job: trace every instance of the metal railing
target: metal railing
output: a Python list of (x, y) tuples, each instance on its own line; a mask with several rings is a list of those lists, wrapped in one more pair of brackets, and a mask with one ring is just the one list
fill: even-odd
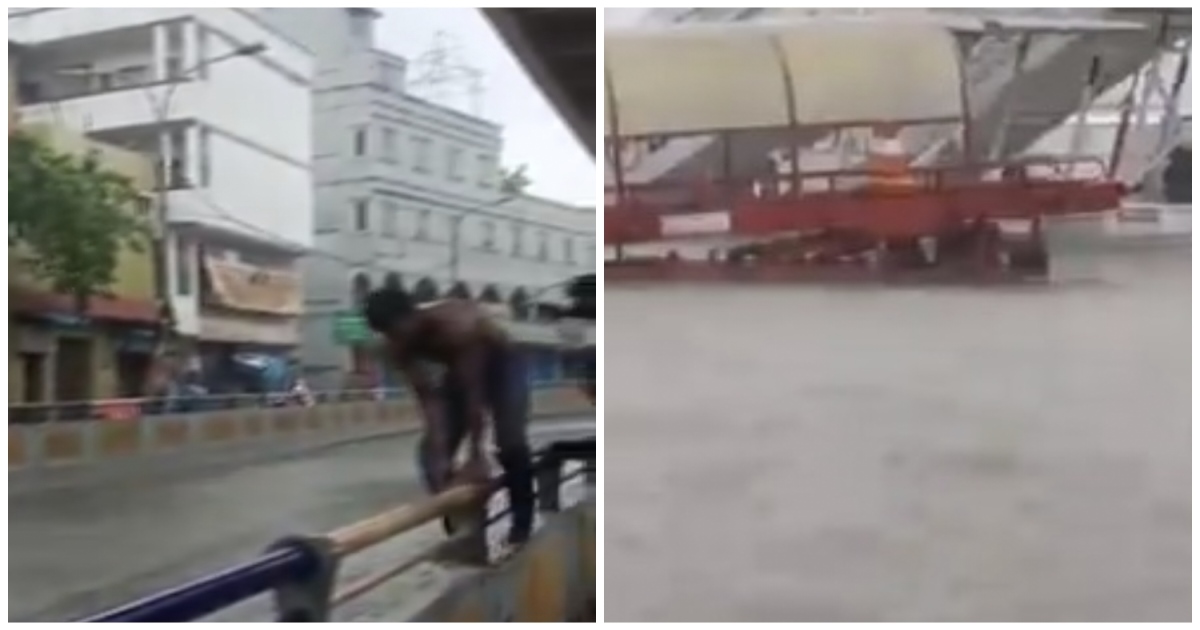
[[(270, 545), (261, 556), (188, 583), (83, 619), (89, 622), (154, 622), (165, 623), (194, 621), (264, 594), (273, 595), (277, 622), (327, 622), (334, 609), (365, 594), (422, 563), (430, 561), (447, 561), (469, 566), (484, 567), (492, 562), (487, 537), (487, 527), (505, 517), (508, 510), (489, 515), (489, 498), (502, 484), (502, 479), (494, 479), (484, 486), (458, 486), (434, 497), (394, 509), (321, 535), (287, 536)], [(340, 587), (335, 578), (342, 560), (444, 517), (453, 518), (463, 531), (382, 571)], [(581, 476), (587, 484), (594, 484), (596, 460), (595, 439), (556, 442), (536, 453), (538, 504), (542, 512), (558, 512), (562, 507), (562, 493), (565, 483)], [(583, 467), (567, 472), (568, 463), (580, 463)]]
[[(9, 424), (25, 425), (52, 422), (78, 422), (98, 420), (127, 420), (156, 415), (208, 413), (241, 409), (259, 409), (294, 406), (300, 406), (291, 402), (292, 397), (286, 392), (255, 394), (216, 394), (119, 398), (43, 403), (20, 403), (8, 405)], [(313, 392), (309, 394), (314, 404), (342, 403), (401, 398), (405, 393), (400, 389), (372, 389), (368, 390), (341, 390)]]
[[(49, 479), (64, 480), (100, 464), (113, 471), (130, 470), (155, 462), (173, 470), (223, 461), (226, 456), (239, 460), (380, 436), (420, 426), (418, 410), (410, 397), (381, 399), (377, 392), (360, 392), (354, 396), (341, 396), (327, 403), (306, 407), (236, 408), (203, 413), (147, 415), (116, 419), (63, 422), (53, 421), (9, 425), (9, 468), (11, 484), (14, 473), (29, 483), (43, 483)], [(535, 382), (531, 390), (531, 420), (546, 419), (593, 410), (578, 382), (569, 380), (554, 382)]]
[[(76, 422), (114, 420), (130, 420), (149, 416), (202, 414), (245, 409), (304, 408), (316, 405), (401, 400), (407, 397), (407, 390), (399, 387), (392, 388), (348, 389), (310, 392), (306, 394), (312, 405), (302, 404), (298, 397), (288, 392), (278, 392), (247, 394), (216, 394), (119, 398), (43, 403), (18, 403), (8, 405), (9, 425), (27, 425), (54, 422)], [(536, 388), (545, 386), (552, 381), (539, 379), (531, 381), (531, 386)]]

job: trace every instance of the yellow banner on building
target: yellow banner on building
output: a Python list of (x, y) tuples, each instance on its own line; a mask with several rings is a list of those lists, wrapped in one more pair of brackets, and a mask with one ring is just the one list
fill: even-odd
[(298, 315), (302, 308), (302, 296), (300, 278), (297, 272), (264, 268), (205, 256), (204, 264), (211, 284), (213, 300), (220, 305), (235, 310), (286, 316)]

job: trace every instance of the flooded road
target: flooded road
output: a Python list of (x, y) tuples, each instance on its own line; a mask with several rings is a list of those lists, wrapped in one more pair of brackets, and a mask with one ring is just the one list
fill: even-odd
[(1191, 618), (1190, 427), (1190, 247), (1121, 246), (1056, 251), (1056, 283), (1050, 287), (1010, 289), (669, 288), (605, 290), (604, 473), (604, 618), (608, 621), (1183, 621)]
[[(180, 480), (161, 481), (151, 478), (135, 483), (81, 489), (66, 488), (9, 498), (9, 592), (11, 621), (59, 621), (92, 614), (164, 588), (176, 586), (254, 556), (283, 535), (322, 533), (425, 495), (416, 477), (414, 436), (400, 435), (330, 447), (299, 456)], [(436, 524), (396, 539), (348, 561), (338, 577), (350, 581), (383, 570), (423, 549), (442, 536)], [(537, 422), (531, 429), (535, 444), (595, 432), (592, 417)], [(239, 621), (271, 619), (271, 603), (263, 596), (217, 615), (214, 620)], [(338, 613), (341, 620), (368, 617), (394, 608), (396, 603), (369, 597)], [(438, 578), (429, 572), (414, 571), (383, 590), (393, 600), (404, 588), (428, 585)]]

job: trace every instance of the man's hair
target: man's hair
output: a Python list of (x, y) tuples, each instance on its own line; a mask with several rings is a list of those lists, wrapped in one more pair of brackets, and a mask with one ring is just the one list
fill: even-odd
[(570, 280), (566, 287), (566, 294), (573, 300), (579, 301), (595, 299), (596, 289), (595, 274), (585, 274), (574, 277)]
[(570, 317), (592, 320), (596, 319), (595, 297), (596, 293), (595, 274), (585, 274), (573, 278), (568, 284), (565, 292), (571, 301), (571, 305), (564, 315)]
[(416, 310), (416, 303), (408, 293), (398, 288), (382, 288), (371, 292), (365, 298), (363, 308), (364, 318), (371, 329), (379, 333), (384, 333), (397, 321), (412, 315)]

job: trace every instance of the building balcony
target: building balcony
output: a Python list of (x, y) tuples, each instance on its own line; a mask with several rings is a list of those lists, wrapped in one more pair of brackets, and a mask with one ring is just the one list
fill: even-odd
[(31, 102), (23, 105), (21, 114), (24, 121), (57, 125), (85, 132), (92, 132), (160, 124), (168, 122), (201, 118), (204, 111), (203, 84), (199, 82), (182, 82), (171, 87), (171, 83), (148, 84), (143, 86), (113, 89), (102, 91), (80, 91), (74, 96), (50, 102)]

